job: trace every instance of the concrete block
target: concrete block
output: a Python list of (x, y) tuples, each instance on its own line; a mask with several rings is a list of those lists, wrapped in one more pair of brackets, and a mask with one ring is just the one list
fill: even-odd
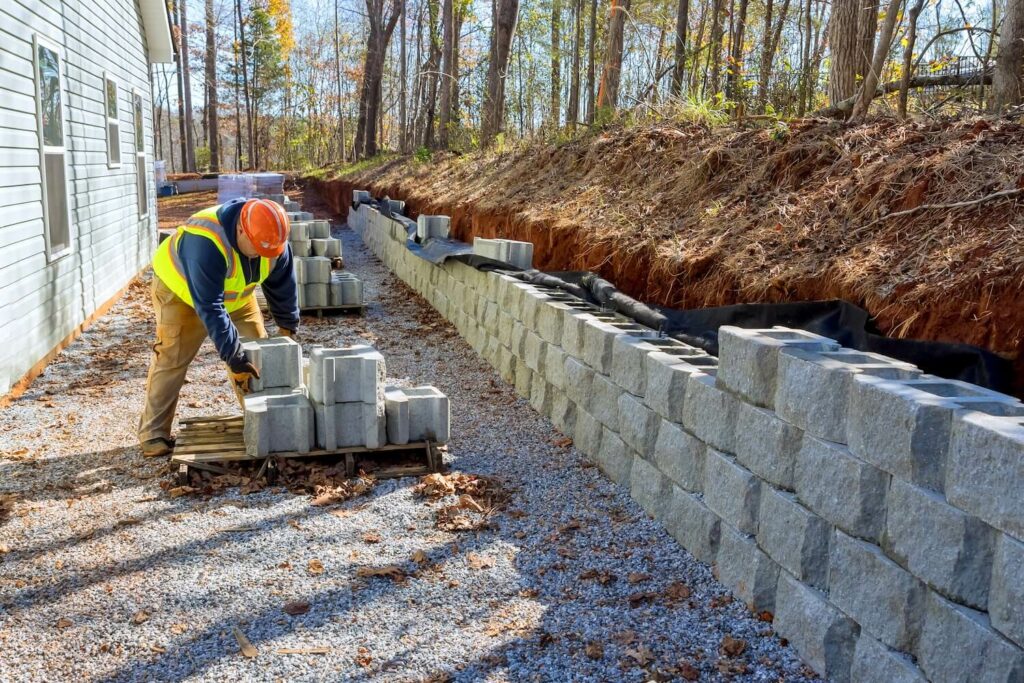
[(671, 481), (660, 472), (658, 468), (640, 457), (633, 457), (630, 479), (630, 496), (637, 501), (647, 514), (657, 520), (663, 520), (671, 502), (672, 490)]
[(923, 673), (908, 655), (890, 649), (870, 636), (862, 633), (856, 644), (851, 671), (851, 680), (860, 683), (928, 683)]
[(353, 190), (353, 204), (368, 203), (372, 201), (372, 197), (369, 191), (361, 190)]
[(530, 395), (530, 389), (532, 381), (533, 371), (529, 368), (524, 360), (520, 358), (517, 361), (516, 366), (514, 387), (517, 394), (524, 398), (529, 399)]
[(830, 604), (823, 593), (802, 583), (785, 572), (781, 572), (775, 602), (776, 607), (773, 627), (777, 634), (787, 639), (796, 649), (803, 660), (819, 674), (836, 683), (845, 683), (851, 680), (850, 673), (859, 630), (857, 624)]
[(551, 409), (551, 401), (553, 394), (551, 385), (545, 381), (540, 373), (534, 373), (530, 391), (529, 402), (532, 408), (538, 413), (545, 416), (549, 414)]
[(860, 624), (863, 629), (889, 646), (905, 652), (912, 652), (921, 632), (926, 588), (919, 580), (885, 556), (878, 547), (837, 531), (832, 543), (829, 582), (829, 597), (833, 604)]
[(991, 621), (994, 628), (1019, 646), (1024, 647), (1024, 544), (1002, 533), (997, 541), (988, 603)]
[(949, 505), (941, 495), (893, 478), (886, 502), (888, 510), (882, 546), (889, 556), (940, 593), (957, 602), (984, 611), (988, 604), (988, 594), (996, 536), (996, 531), (980, 520)]
[(801, 503), (848, 534), (877, 542), (881, 535), (885, 517), (885, 497), (889, 484), (889, 475), (856, 457), (844, 446), (805, 435), (797, 459), (795, 478), (797, 496)]
[(301, 392), (278, 395), (247, 396), (244, 400), (244, 411), (243, 434), (247, 454), (256, 457), (263, 457), (271, 453), (284, 452), (308, 453), (314, 447), (314, 420), (313, 409), (308, 399)]
[(529, 368), (537, 373), (544, 374), (544, 362), (546, 355), (546, 349), (547, 345), (539, 336), (528, 330), (525, 335), (523, 348), (524, 350), (524, 357)]
[(545, 349), (545, 356), (543, 364), (545, 376), (549, 382), (560, 390), (565, 390), (566, 386), (565, 363), (568, 357), (560, 347), (549, 343)]
[(388, 202), (390, 212), (392, 216), (404, 214), (406, 205), (406, 201), (399, 200), (387, 199), (387, 204)]
[(332, 238), (319, 238), (311, 240), (311, 246), (312, 252), (315, 256), (334, 257), (339, 257), (342, 255), (341, 240)]
[(648, 343), (644, 337), (629, 335), (618, 335), (613, 338), (613, 345), (611, 371), (611, 378), (625, 390), (637, 396), (644, 397), (646, 382), (646, 356), (653, 351), (657, 352), (658, 348)]
[(503, 310), (499, 310), (497, 324), (497, 335), (500, 342), (505, 346), (511, 347), (512, 342), (512, 329), (515, 322), (514, 318)]
[(798, 348), (784, 348), (778, 353), (777, 385), (774, 404), (779, 417), (819, 438), (840, 443), (848, 443), (846, 426), (850, 391), (855, 375), (862, 374), (889, 379), (912, 379), (920, 375), (921, 371), (911, 364), (897, 361), (881, 355), (844, 349), (833, 352), (816, 352)]
[(318, 283), (325, 284), (330, 282), (331, 274), (331, 259), (324, 257), (312, 256), (310, 257), (296, 257), (294, 261), (297, 282), (304, 284)]
[(525, 358), (525, 340), (529, 330), (521, 322), (517, 321), (513, 323), (511, 333), (511, 341), (510, 348), (517, 357), (523, 359)]
[(618, 398), (618, 413), (619, 417), (618, 428), (619, 435), (629, 446), (643, 457), (650, 458), (653, 454), (659, 426), (661, 419), (654, 411), (644, 405), (641, 400), (631, 394), (623, 392)]
[(721, 534), (721, 520), (701, 500), (699, 496), (688, 492), (673, 484), (670, 498), (663, 522), (668, 532), (687, 550), (700, 561), (709, 564), (714, 563), (719, 549)]
[(330, 297), (330, 288), (329, 284), (321, 283), (308, 283), (303, 285), (305, 306), (309, 308), (322, 308), (329, 305)]
[(363, 305), (363, 282), (351, 273), (333, 272), (330, 285), (329, 302), (331, 306), (356, 306)]
[(439, 390), (431, 386), (422, 386), (404, 390), (409, 405), (409, 437), (411, 441), (419, 441), (428, 440), (439, 444), (447, 443), (450, 437), (450, 403), (448, 398)]
[(410, 440), (410, 422), (409, 401), (404, 391), (396, 387), (385, 387), (385, 409), (387, 441), (391, 444), (407, 444)]
[(587, 322), (598, 320), (595, 316), (589, 313), (581, 312), (566, 313), (563, 319), (561, 341), (561, 345), (568, 354), (580, 360), (584, 360), (584, 334)]
[(761, 481), (729, 456), (710, 448), (706, 450), (704, 492), (704, 499), (709, 508), (736, 529), (746, 534), (752, 535), (757, 533)]
[(917, 652), (918, 664), (932, 683), (959, 683), (964, 681), (992, 683), (1018, 683), (1024, 679), (1024, 652), (993, 630), (985, 614), (950, 602), (933, 592), (928, 595), (924, 629)]
[(716, 387), (714, 376), (694, 373), (689, 377), (683, 409), (683, 425), (685, 429), (714, 448), (729, 453), (735, 453), (735, 427), (740, 401), (733, 395)]
[(450, 233), (450, 217), (441, 215), (427, 215), (421, 214), (417, 220), (417, 240), (422, 243), (429, 239), (436, 238), (448, 238)]
[(291, 247), (293, 257), (308, 257), (312, 255), (311, 240), (306, 239), (302, 240), (292, 238), (289, 243)]
[(716, 558), (717, 578), (750, 608), (755, 611), (774, 611), (776, 590), (780, 572), (779, 566), (760, 549), (752, 538), (741, 533), (726, 524), (721, 526), (721, 542)]
[(537, 332), (543, 340), (550, 344), (560, 345), (561, 341), (564, 319), (571, 308), (565, 304), (555, 301), (547, 301), (537, 308)]
[(619, 430), (618, 402), (622, 392), (621, 388), (601, 374), (595, 372), (591, 387), (591, 396), (586, 408), (602, 425), (614, 431)]
[(825, 520), (800, 505), (793, 494), (787, 493), (762, 485), (761, 489), (757, 541), (759, 546), (777, 563), (802, 581), (822, 590), (828, 589), (829, 549), (831, 527)]
[(289, 241), (293, 242), (310, 240), (309, 228), (308, 223), (295, 221), (290, 224), (289, 237)]
[(787, 490), (793, 490), (796, 461), (803, 435), (800, 430), (780, 418), (772, 411), (742, 402), (738, 405), (735, 446), (737, 460), (755, 474), (775, 486)]
[(519, 318), (528, 329), (533, 330), (537, 330), (537, 318), (540, 308), (551, 300), (548, 296), (535, 288), (531, 288), (523, 290), (522, 303)]
[(1000, 418), (976, 412), (967, 412), (957, 416), (952, 425), (952, 430), (946, 495), (950, 503), (1023, 541), (1024, 539), (1024, 465), (1024, 418)]
[(499, 309), (497, 304), (489, 300), (484, 308), (484, 314), (482, 320), (482, 326), (490, 335), (497, 336), (498, 332), (498, 317)]
[(609, 323), (594, 319), (586, 321), (584, 329), (584, 361), (600, 374), (608, 375), (611, 373), (614, 343), (615, 337), (625, 334), (620, 329)]
[(325, 405), (313, 402), (316, 418), (316, 438), (319, 446), (326, 449), (333, 449), (357, 446), (365, 446), (371, 448), (377, 448), (387, 444), (386, 417), (386, 408), (384, 403), (376, 404), (368, 404), (359, 402)]
[(596, 463), (604, 474), (613, 481), (621, 486), (629, 487), (631, 469), (634, 457), (634, 453), (619, 437), (616, 433), (604, 427), (602, 431), (599, 450), (595, 458)]
[(550, 418), (554, 426), (562, 433), (570, 437), (574, 435), (577, 408), (575, 403), (568, 398), (562, 391), (555, 391), (551, 403), (551, 411)]
[(241, 346), (248, 359), (260, 373), (260, 379), (253, 378), (250, 383), (251, 390), (255, 392), (277, 387), (296, 388), (302, 384), (302, 350), (300, 345), (288, 337), (272, 337), (252, 340), (243, 340)]
[[(855, 454), (896, 476), (927, 488), (943, 491), (945, 485), (947, 454), (954, 412), (963, 407), (995, 415), (1024, 415), (1024, 406), (1010, 397), (962, 382), (931, 377), (905, 381), (893, 381), (860, 375), (855, 378), (851, 394), (848, 432), (850, 447)], [(971, 469), (977, 462), (971, 454)]]
[(768, 408), (774, 408), (774, 402), (779, 351), (784, 348), (799, 348), (816, 351), (834, 351), (840, 348), (838, 343), (833, 340), (807, 332), (779, 327), (768, 329), (743, 329), (731, 326), (721, 326), (719, 330), (719, 386), (755, 405)]
[(310, 239), (326, 239), (331, 237), (331, 230), (329, 220), (319, 219), (317, 220), (309, 220), (308, 222)]
[(568, 397), (575, 402), (583, 406), (587, 406), (591, 395), (594, 376), (594, 371), (586, 365), (574, 357), (566, 356), (563, 363), (564, 389)]
[(310, 351), (310, 396), (316, 402), (323, 404), (347, 402), (361, 402), (370, 404), (383, 403), (386, 374), (386, 366), (382, 354), (366, 344), (336, 349), (315, 348)]
[(599, 451), (603, 427), (592, 415), (578, 407), (576, 413), (575, 427), (573, 433), (574, 444), (577, 449), (596, 462)]
[(717, 362), (713, 357), (700, 353), (683, 356), (663, 351), (653, 351), (645, 356), (645, 372), (646, 376), (644, 396), (645, 403), (663, 417), (674, 422), (682, 422), (686, 389), (690, 375), (704, 372), (703, 368), (690, 362), (705, 363), (707, 367), (715, 367)]
[(518, 268), (525, 269), (532, 268), (533, 254), (533, 243), (502, 239), (487, 239), (474, 237), (473, 252), (478, 255), (510, 264)]
[(677, 485), (688, 491), (701, 493), (703, 488), (706, 452), (707, 448), (703, 442), (684, 431), (680, 426), (661, 418), (654, 450), (654, 461), (658, 468)]

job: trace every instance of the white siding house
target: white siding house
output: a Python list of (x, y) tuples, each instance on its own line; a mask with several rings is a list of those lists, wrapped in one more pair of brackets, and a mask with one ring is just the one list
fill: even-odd
[(157, 236), (152, 165), (153, 148), (150, 63), (174, 61), (170, 31), (164, 0), (1, 0), (0, 5), (0, 397), (6, 393), (103, 309), (149, 261)]

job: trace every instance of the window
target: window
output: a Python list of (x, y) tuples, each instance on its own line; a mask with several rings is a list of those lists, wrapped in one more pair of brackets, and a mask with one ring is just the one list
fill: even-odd
[(141, 93), (133, 90), (132, 94), (133, 98), (134, 136), (136, 155), (136, 164), (138, 211), (140, 217), (145, 217), (148, 213), (148, 183), (144, 137), (143, 104)]
[(110, 77), (105, 75), (104, 79), (107, 145), (108, 167), (115, 168), (121, 166), (120, 131), (120, 123), (118, 115), (118, 94), (117, 83)]
[(46, 43), (37, 35), (33, 40), (36, 81), (37, 109), (37, 119), (40, 141), (44, 225), (44, 229), (48, 258), (52, 260), (69, 253), (71, 248), (71, 237), (66, 166), (61, 78), (61, 60), (56, 48)]

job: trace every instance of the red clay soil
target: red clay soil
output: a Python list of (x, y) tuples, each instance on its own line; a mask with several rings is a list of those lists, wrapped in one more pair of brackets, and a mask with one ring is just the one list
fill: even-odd
[[(547, 270), (594, 270), (637, 299), (678, 308), (696, 308), (748, 302), (777, 302), (842, 298), (865, 307), (889, 336), (974, 343), (1015, 359), (1018, 381), (1024, 376), (1020, 343), (1024, 326), (1024, 201), (1024, 128), (1016, 123), (979, 121), (908, 123), (880, 120), (857, 126), (808, 119), (782, 128), (641, 127), (607, 131), (561, 145), (539, 145), (499, 155), (448, 156), (424, 163), (404, 158), (330, 180), (311, 181), (327, 202), (340, 214), (355, 188), (406, 200), (410, 215), (437, 213), (452, 215), (453, 236), (471, 243), (473, 236), (519, 239), (535, 243), (535, 266)], [(928, 208), (988, 197), (970, 206)]]

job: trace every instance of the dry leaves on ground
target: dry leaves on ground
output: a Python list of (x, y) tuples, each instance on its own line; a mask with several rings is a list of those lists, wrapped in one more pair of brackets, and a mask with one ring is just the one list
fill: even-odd
[(359, 567), (356, 571), (356, 576), (365, 578), (372, 577), (379, 577), (388, 578), (399, 583), (403, 581), (408, 577), (402, 568), (395, 565), (388, 565), (380, 567)]
[(239, 646), (241, 654), (248, 658), (253, 658), (258, 655), (258, 651), (244, 633), (237, 627), (232, 627), (232, 632)]
[(312, 575), (318, 575), (323, 574), (325, 570), (324, 566), (320, 560), (316, 559), (310, 559), (307, 566), (307, 571)]
[(467, 553), (467, 563), (470, 568), (476, 570), (493, 568), (496, 562), (495, 558), (491, 556), (474, 553)]
[(289, 601), (283, 605), (283, 611), (292, 616), (298, 616), (307, 613), (311, 607), (310, 603), (305, 601)]
[(720, 648), (720, 653), (725, 656), (732, 657), (737, 657), (743, 654), (747, 647), (747, 642), (744, 640), (735, 638), (727, 634), (723, 639)]
[(380, 534), (376, 532), (364, 532), (361, 537), (362, 541), (369, 544), (376, 544), (381, 542), (382, 538)]
[(585, 647), (585, 653), (588, 658), (595, 660), (601, 660), (604, 656), (604, 649), (602, 644), (597, 641), (589, 641)]
[(372, 662), (372, 657), (368, 648), (364, 646), (359, 646), (355, 659), (356, 663), (361, 667), (369, 667)]
[(132, 619), (132, 623), (136, 625), (142, 624), (149, 620), (150, 616), (147, 612), (143, 610), (139, 610), (133, 615)]

